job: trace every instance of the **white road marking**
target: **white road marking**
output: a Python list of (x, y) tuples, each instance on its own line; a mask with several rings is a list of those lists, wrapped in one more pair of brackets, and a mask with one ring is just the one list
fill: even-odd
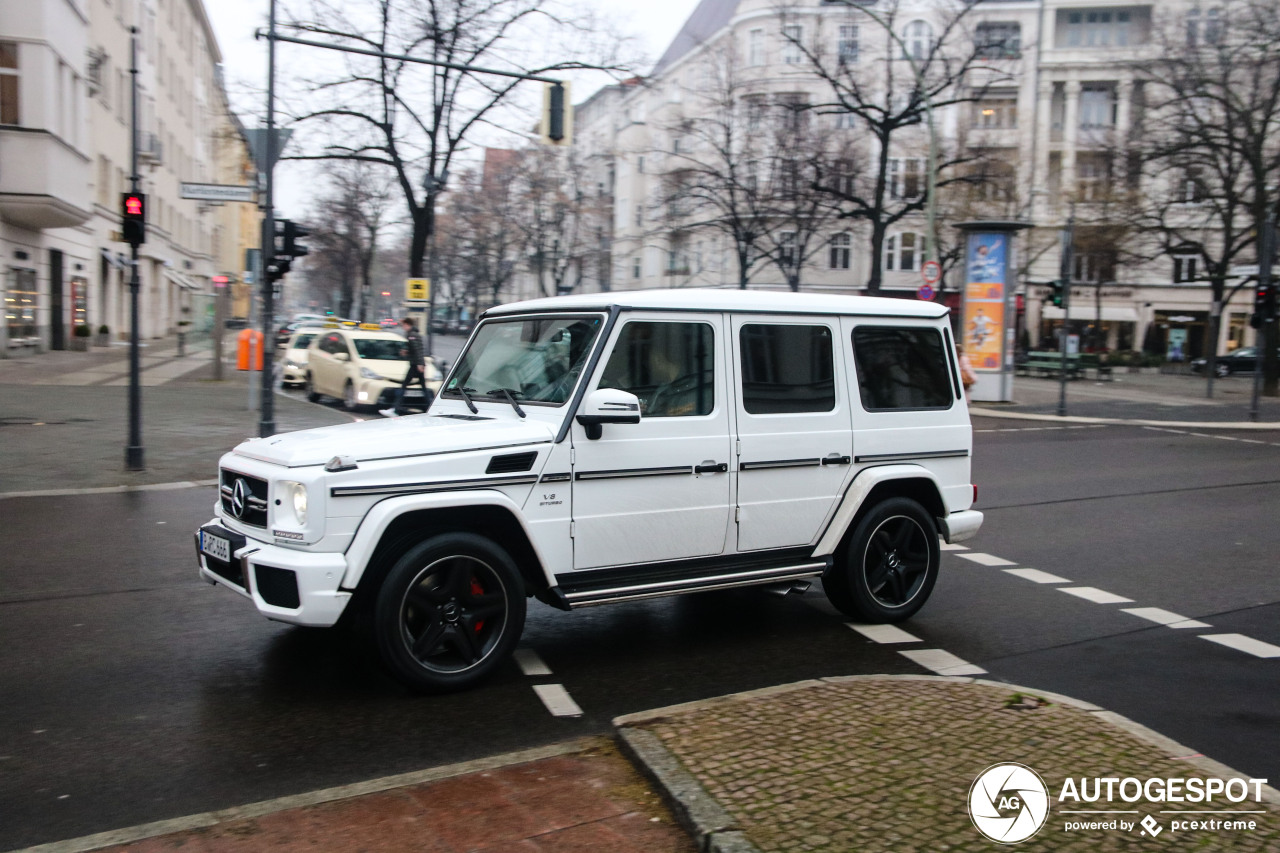
[(1184, 617), (1180, 615), (1160, 608), (1149, 607), (1123, 609), (1122, 611), (1158, 624), (1173, 628), (1183, 629), (1190, 628), (1207, 628), (1212, 626), (1206, 623)]
[(1004, 571), (1012, 575), (1026, 579), (1039, 584), (1071, 583), (1068, 579), (1046, 572), (1040, 570), (1029, 568), (1022, 568), (1020, 569), (1005, 569)]
[(1058, 591), (1070, 594), (1089, 601), (1100, 604), (1133, 603), (1132, 599), (1124, 597), (1092, 587), (1084, 586), (1080, 587), (1057, 587)]
[(533, 649), (525, 648), (519, 648), (514, 652), (513, 657), (522, 672), (525, 676), (545, 676), (553, 674), (551, 670)]
[(534, 690), (552, 715), (559, 717), (579, 717), (583, 715), (583, 711), (570, 696), (562, 684), (540, 684), (533, 686)]
[(876, 643), (883, 644), (909, 643), (922, 642), (919, 638), (893, 625), (883, 624), (868, 624), (846, 623), (847, 627), (861, 634), (868, 639)]
[(957, 555), (963, 558), (974, 562), (984, 566), (1013, 566), (1018, 564), (989, 554), (979, 552), (971, 552)]
[(1198, 635), (1203, 639), (1207, 640), (1262, 658), (1275, 658), (1280, 657), (1280, 646), (1274, 645), (1253, 639), (1244, 635), (1233, 633), (1226, 634)]
[(965, 551), (969, 550), (966, 546), (950, 543), (940, 542), (939, 545), (941, 551)]
[(919, 665), (940, 675), (953, 676), (986, 674), (986, 670), (975, 665), (971, 664), (944, 650), (938, 649), (924, 649), (920, 650), (899, 651), (901, 654)]

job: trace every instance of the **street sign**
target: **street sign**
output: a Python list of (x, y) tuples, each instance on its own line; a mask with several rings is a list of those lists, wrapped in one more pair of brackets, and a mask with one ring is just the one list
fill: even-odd
[(406, 301), (413, 302), (425, 302), (430, 300), (430, 283), (429, 279), (423, 278), (408, 278), (405, 280), (406, 292)]
[(923, 284), (917, 291), (917, 298), (924, 301), (931, 301), (936, 293), (930, 284)]
[(248, 186), (224, 185), (182, 182), (180, 194), (182, 198), (222, 202), (230, 201), (235, 202), (255, 202), (255, 188)]
[[(932, 285), (938, 283), (942, 276), (942, 269), (939, 261), (930, 260), (923, 263), (921, 269), (922, 279), (926, 285)], [(921, 297), (925, 299), (931, 297)]]

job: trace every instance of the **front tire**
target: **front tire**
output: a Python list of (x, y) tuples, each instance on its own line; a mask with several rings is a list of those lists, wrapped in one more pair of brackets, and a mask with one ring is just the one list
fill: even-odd
[(348, 381), (344, 387), (343, 396), (343, 404), (346, 410), (352, 412), (358, 411), (361, 407), (357, 401), (355, 388), (352, 382)]
[(522, 576), (507, 552), (488, 539), (471, 533), (452, 533), (433, 536), (409, 550), (392, 568), (378, 591), (374, 605), (373, 631), (379, 655), (394, 677), (414, 691), (434, 693), (463, 689), (482, 681), (510, 655), (522, 633), (526, 612), (526, 598)]
[(848, 616), (869, 623), (899, 622), (915, 614), (926, 602), (936, 581), (940, 562), (937, 528), (931, 515), (917, 501), (900, 497), (886, 500), (876, 505), (859, 521), (847, 545), (837, 556), (835, 564), (823, 581), (827, 597), (835, 607)]

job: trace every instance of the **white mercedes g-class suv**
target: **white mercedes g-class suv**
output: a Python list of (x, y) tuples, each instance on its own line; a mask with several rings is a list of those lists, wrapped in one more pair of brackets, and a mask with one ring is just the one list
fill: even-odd
[(827, 295), (688, 289), (570, 296), (505, 305), (486, 312), (426, 414), (316, 429), (247, 441), (221, 458), (217, 516), (195, 535), (201, 576), (248, 598), (268, 618), (308, 626), (334, 626), (345, 614), (370, 634), (381, 659), (398, 679), (417, 690), (440, 691), (472, 685), (503, 663), (521, 636), (529, 595), (560, 609), (750, 585), (786, 590), (820, 577), (829, 600), (851, 618), (872, 622), (902, 621), (921, 608), (934, 586), (940, 563), (939, 537), (951, 543), (974, 535), (982, 521), (970, 480), (972, 435), (946, 309), (929, 302)]

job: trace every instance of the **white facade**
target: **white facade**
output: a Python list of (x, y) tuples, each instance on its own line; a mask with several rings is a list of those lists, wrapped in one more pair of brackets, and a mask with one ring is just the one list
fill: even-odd
[[(935, 110), (934, 124), (941, 152), (978, 151), (1007, 179), (1007, 188), (976, 202), (939, 192), (938, 237), (940, 248), (957, 239), (952, 223), (969, 219), (1022, 219), (1036, 226), (1018, 237), (1025, 341), (1034, 349), (1061, 321), (1061, 310), (1046, 305), (1048, 282), (1058, 277), (1060, 232), (1075, 201), (1077, 226), (1105, 223), (1105, 213), (1091, 200), (1105, 178), (1101, 154), (1128, 135), (1142, 98), (1137, 61), (1153, 49), (1155, 26), (1177, 26), (1196, 4), (1075, 0), (990, 0), (974, 5), (949, 41), (971, 50), (974, 39), (990, 39), (1002, 45), (973, 70), (966, 83), (981, 99)], [(600, 176), (611, 209), (611, 277), (593, 289), (626, 289), (695, 286), (738, 287), (738, 266), (731, 241), (723, 232), (674, 217), (662, 181), (691, 156), (678, 131), (682, 118), (704, 119), (714, 108), (727, 56), (734, 65), (736, 96), (774, 103), (792, 99), (815, 106), (830, 101), (830, 90), (787, 35), (816, 51), (883, 70), (887, 34), (870, 16), (841, 4), (808, 0), (791, 4), (784, 18), (775, 0), (703, 0), (649, 77), (605, 88), (577, 109), (576, 158)], [(1185, 342), (1187, 357), (1203, 354), (1211, 296), (1208, 283), (1191, 281), (1172, 256), (1128, 266), (1078, 252), (1073, 277), (1072, 330), (1099, 323), (1098, 338), (1109, 349), (1140, 349), (1146, 341), (1162, 348), (1175, 336)], [(869, 231), (864, 222), (833, 222), (804, 259), (799, 281), (804, 290), (859, 292), (869, 279)], [(883, 247), (885, 294), (912, 297), (920, 285), (926, 217), (914, 214), (889, 228)], [(884, 15), (894, 6), (894, 51), (923, 49), (962, 4), (939, 0), (881, 1), (857, 5)], [(924, 193), (929, 135), (924, 124), (897, 132), (889, 155), (891, 194)], [(869, 158), (879, 155), (871, 136), (833, 110), (812, 109), (821, 132)], [(1224, 313), (1219, 350), (1251, 342), (1247, 300), (1239, 297)], [(788, 287), (778, 267), (766, 262), (751, 267), (749, 287), (772, 289)], [(951, 303), (957, 304), (959, 284), (951, 283)]]
[(242, 269), (238, 205), (221, 209), (180, 197), (180, 182), (247, 183), (241, 168), (244, 143), (229, 112), (220, 77), (218, 48), (201, 0), (0, 0), (0, 46), (16, 45), (16, 69), (0, 69), (19, 78), (17, 109), (6, 113), (0, 134), (0, 249), (4, 259), (8, 338), (0, 352), (67, 347), (76, 326), (108, 327), (110, 339), (124, 340), (129, 334), (129, 246), (120, 240), (120, 194), (131, 190), (131, 116), (130, 27), (138, 27), (139, 190), (147, 194), (147, 238), (139, 252), (141, 338), (155, 338), (183, 328), (208, 326), (212, 275)]

